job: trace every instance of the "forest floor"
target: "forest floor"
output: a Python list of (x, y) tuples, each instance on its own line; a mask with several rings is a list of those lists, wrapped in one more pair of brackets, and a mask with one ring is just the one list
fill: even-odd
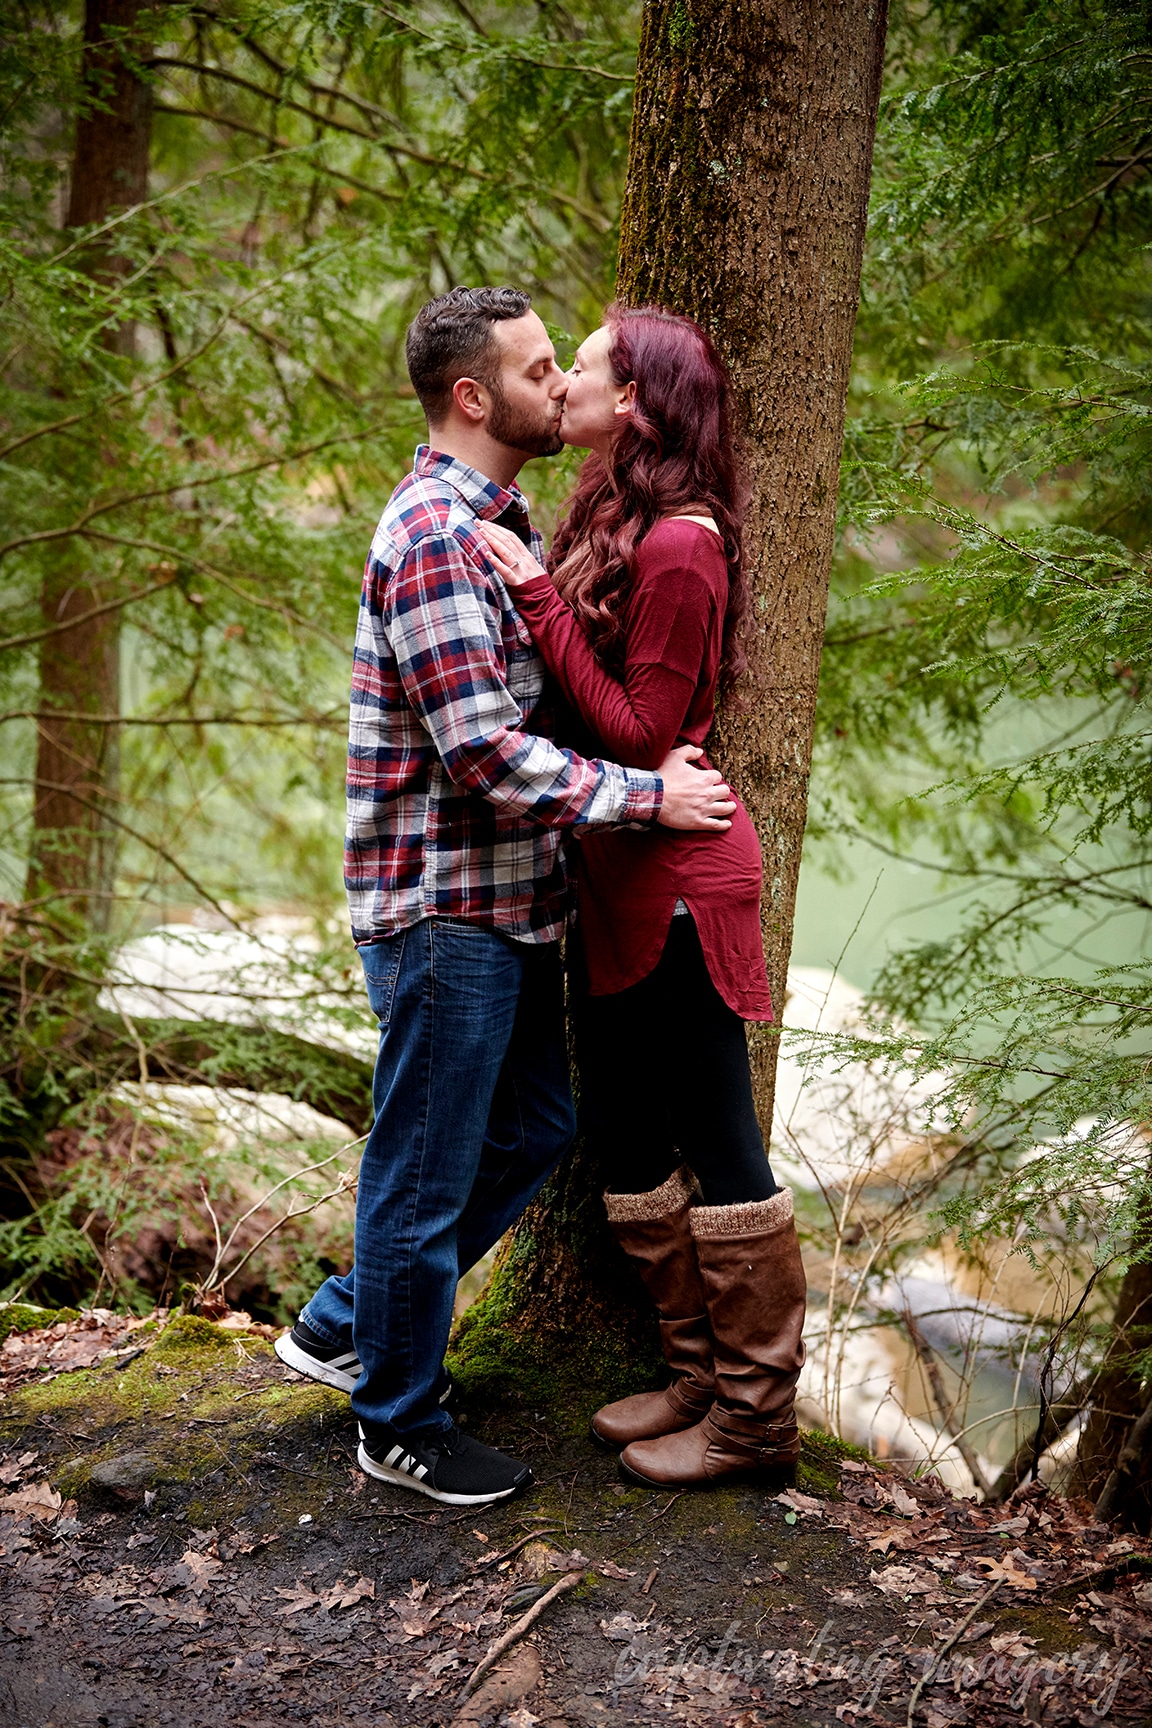
[[(627, 1488), (586, 1435), (587, 1409), (470, 1408), (456, 1413), (471, 1431), (531, 1462), (536, 1484), (518, 1501), (460, 1512), (372, 1481), (358, 1470), (348, 1400), (289, 1373), (272, 1354), (268, 1330), (243, 1331), (188, 1318), (142, 1326), (96, 1314), (9, 1336), (0, 1357), (0, 1529), (0, 1719), (11, 1728), (265, 1728), (304, 1721), (316, 1728), (428, 1728), (467, 1723), (512, 1728), (639, 1724), (877, 1724), (1126, 1723), (1152, 1721), (1152, 1543), (1093, 1524), (1089, 1507), (1033, 1492), (1009, 1508), (984, 1509), (808, 1435), (798, 1489), (783, 1498), (750, 1487), (672, 1496)], [(468, 1680), (493, 1644), (539, 1602), (540, 1615), (468, 1693)]]

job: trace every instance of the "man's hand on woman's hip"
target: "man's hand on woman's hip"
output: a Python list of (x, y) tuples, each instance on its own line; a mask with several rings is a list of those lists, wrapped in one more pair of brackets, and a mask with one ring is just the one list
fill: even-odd
[(671, 751), (657, 771), (663, 782), (663, 799), (657, 820), (659, 824), (678, 830), (708, 830), (722, 832), (731, 828), (730, 818), (736, 807), (730, 790), (717, 770), (692, 766), (703, 753), (699, 747), (681, 746)]

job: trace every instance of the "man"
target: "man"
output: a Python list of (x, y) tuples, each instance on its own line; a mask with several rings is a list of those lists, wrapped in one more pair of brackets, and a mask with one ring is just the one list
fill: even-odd
[(677, 828), (726, 828), (733, 805), (719, 775), (689, 765), (699, 752), (679, 749), (653, 774), (579, 758), (530, 730), (545, 671), (474, 526), (478, 519), (504, 523), (540, 554), (515, 477), (528, 458), (556, 454), (565, 383), (543, 324), (519, 290), (457, 288), (422, 308), (407, 333), (407, 367), (429, 422), (430, 440), (384, 510), (367, 562), (355, 648), (349, 756), (346, 872), (353, 931), (382, 1033), (373, 1086), (375, 1121), (363, 1154), (357, 1199), (354, 1269), (324, 1283), (276, 1351), (292, 1367), (350, 1391), (361, 1434), (359, 1462), (369, 1474), (456, 1505), (481, 1504), (511, 1495), (530, 1480), (529, 1468), (459, 1432), (442, 1406), (449, 1383), (443, 1364), (458, 1277), (494, 1244), (530, 1201), (571, 1142), (574, 1126), (564, 1031), (560, 938), (565, 910), (564, 835), (580, 829), (658, 822)]

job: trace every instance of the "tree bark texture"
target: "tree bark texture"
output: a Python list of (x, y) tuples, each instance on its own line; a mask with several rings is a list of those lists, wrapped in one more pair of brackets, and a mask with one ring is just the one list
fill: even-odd
[[(886, 25), (884, 0), (815, 0), (802, 6), (759, 0), (650, 0), (644, 8), (620, 256), (619, 295), (631, 305), (654, 301), (694, 317), (712, 333), (731, 370), (753, 493), (746, 540), (756, 608), (743, 706), (729, 705), (719, 728), (719, 758), (758, 823), (766, 864), (766, 940), (774, 1002), (782, 1008), (805, 815), (840, 457)], [(606, 1391), (622, 1377), (609, 1369), (651, 1361), (655, 1343), (649, 1304), (605, 1226), (595, 1148), (583, 1148), (548, 1186), (503, 1248), (486, 1297), (460, 1329), (459, 1348), (480, 1365), (518, 1342), (546, 1351)], [(771, 1121), (777, 1039), (758, 1043), (758, 1106), (766, 1129)]]
[[(27, 898), (46, 898), (56, 910), (69, 907), (99, 929), (107, 924), (116, 850), (116, 827), (108, 818), (118, 785), (118, 738), (115, 726), (88, 724), (82, 719), (41, 719), (39, 725)], [(133, 37), (147, 8), (138, 0), (87, 0), (84, 23), (83, 97), (73, 152), (67, 226), (81, 227), (105, 221), (115, 210), (141, 202), (147, 196), (153, 96), (132, 65)], [(41, 595), (42, 619), (54, 631), (41, 644), (39, 674), (41, 714), (57, 710), (73, 715), (118, 713), (120, 703), (120, 613), (114, 612), (69, 625), (110, 598), (108, 586), (82, 567), (83, 543), (67, 542), (46, 574)], [(114, 282), (128, 266), (107, 247), (95, 242), (86, 256), (86, 268), (100, 282)], [(110, 329), (104, 341), (111, 352), (130, 357), (134, 348), (134, 326), (128, 321)]]
[[(1092, 1390), (1092, 1409), (1078, 1448), (1077, 1488), (1095, 1501), (1103, 1494), (1149, 1400), (1148, 1382), (1135, 1366), (1133, 1360), (1152, 1350), (1152, 1261), (1145, 1259), (1130, 1265), (1122, 1282), (1113, 1319), (1108, 1350)], [(1112, 1485), (1105, 1514), (1145, 1533), (1152, 1527), (1152, 1460), (1146, 1438), (1137, 1457), (1125, 1458), (1119, 1481)], [(1136, 1237), (1146, 1250), (1152, 1235), (1152, 1198), (1146, 1195), (1142, 1225)]]
[[(765, 868), (764, 931), (770, 983), (778, 1016), (783, 1007), (804, 828), (841, 452), (886, 30), (886, 0), (649, 0), (644, 9), (628, 175), (621, 220), (618, 296), (630, 306), (654, 302), (691, 316), (710, 332), (731, 371), (752, 496), (746, 527), (746, 553), (754, 607), (747, 678), (720, 715), (714, 741), (717, 761), (747, 804), (760, 836)], [(757, 1040), (758, 1105), (765, 1130), (771, 1125), (778, 1040)]]

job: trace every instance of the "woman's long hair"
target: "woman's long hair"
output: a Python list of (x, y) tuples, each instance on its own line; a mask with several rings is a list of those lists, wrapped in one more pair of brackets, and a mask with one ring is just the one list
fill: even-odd
[(668, 515), (710, 512), (721, 532), (729, 573), (720, 676), (721, 688), (728, 689), (746, 665), (742, 639), (749, 606), (748, 586), (743, 563), (742, 522), (748, 496), (734, 447), (730, 408), (731, 389), (723, 363), (708, 335), (691, 320), (654, 306), (632, 310), (613, 304), (604, 315), (612, 337), (608, 360), (617, 385), (635, 380), (637, 397), (606, 465), (594, 453), (586, 459), (554, 541), (549, 563), (557, 590), (572, 607), (602, 668), (620, 677), (624, 666), (626, 609), (634, 578), (637, 548), (656, 523)]

